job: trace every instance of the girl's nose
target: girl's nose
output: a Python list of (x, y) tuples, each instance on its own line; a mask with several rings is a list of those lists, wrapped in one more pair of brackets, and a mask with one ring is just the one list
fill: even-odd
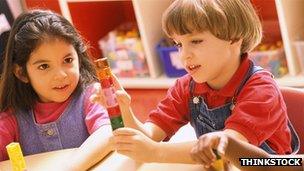
[(65, 70), (61, 69), (59, 69), (55, 71), (54, 79), (57, 80), (64, 80), (67, 76), (67, 72), (66, 74)]

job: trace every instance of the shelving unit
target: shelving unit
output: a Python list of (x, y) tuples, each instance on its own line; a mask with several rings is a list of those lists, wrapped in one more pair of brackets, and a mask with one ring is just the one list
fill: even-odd
[[(120, 81), (124, 88), (139, 89), (166, 89), (174, 85), (175, 82), (177, 78), (169, 78), (164, 75), (161, 76), (157, 78), (120, 78)], [(304, 76), (300, 75), (294, 76), (288, 75), (284, 76), (284, 77), (276, 79), (277, 83), (281, 86), (298, 87), (300, 88), (304, 87)]]
[[(302, 71), (299, 64), (298, 57), (296, 52), (295, 47), (293, 44), (295, 40), (299, 39), (299, 36), (304, 33), (304, 20), (300, 19), (304, 16), (304, 1), (300, 0), (292, 0), (294, 1), (286, 0), (276, 0), (276, 6), (278, 13), (282, 37), (283, 39), (285, 52), (288, 65), (289, 72), (291, 76), (295, 76)], [(299, 76), (295, 78), (301, 78), (303, 77)], [(300, 82), (304, 79), (299, 79)], [(304, 81), (303, 84), (301, 85), (304, 85)]]
[[(155, 50), (155, 47), (158, 42), (163, 36), (161, 28), (161, 18), (162, 12), (168, 7), (172, 0), (134, 0), (124, 1), (120, 0), (112, 1), (113, 2), (119, 2), (122, 4), (127, 2), (131, 2), (133, 6), (134, 11), (130, 11), (135, 13), (136, 20), (139, 30), (145, 53), (150, 75), (151, 78), (156, 78), (160, 76), (162, 72), (162, 67), (161, 69), (160, 61)], [(74, 3), (91, 3), (96, 2), (100, 3), (111, 2), (108, 0), (59, 0), (59, 3), (62, 14), (64, 16), (72, 22), (74, 21), (73, 16), (70, 9)], [(129, 13), (124, 15), (130, 15)]]
[[(79, 11), (75, 12), (76, 6), (83, 6), (87, 7), (88, 4), (94, 3), (103, 6), (103, 4), (109, 3), (113, 4), (118, 3), (116, 11), (109, 11), (114, 16), (110, 18), (111, 22), (99, 26), (102, 31), (95, 29), (96, 35), (92, 36), (93, 42), (102, 37), (104, 35), (98, 35), (101, 37), (96, 37), (97, 34), (105, 34), (105, 32), (114, 29), (115, 25), (125, 20), (133, 20), (137, 23), (140, 33), (150, 74), (150, 78), (119, 78), (125, 88), (146, 89), (166, 89), (174, 84), (176, 78), (168, 78), (162, 74), (162, 66), (156, 52), (155, 47), (158, 41), (164, 36), (161, 27), (161, 17), (164, 10), (168, 7), (172, 0), (87, 0), (58, 0), (58, 8), (60, 13), (75, 24), (75, 26), (80, 30), (89, 28), (78, 28), (78, 24), (82, 22), (77, 18)], [(304, 76), (300, 74), (301, 70), (297, 59), (298, 59), (293, 43), (298, 37), (300, 33), (304, 34), (304, 20), (299, 19), (304, 16), (304, 1), (300, 0), (251, 0), (255, 7), (259, 7), (258, 13), (261, 15), (264, 28), (265, 37), (268, 38), (279, 39), (283, 41), (289, 72), (289, 74), (277, 80), (280, 85), (296, 87), (304, 87)], [(106, 15), (106, 19), (109, 20), (108, 14), (101, 14), (102, 16), (97, 15), (94, 19), (102, 20)], [(89, 17), (94, 11), (89, 9), (82, 9)], [(46, 0), (54, 4), (54, 1)], [(85, 15), (82, 11), (82, 17)], [(36, 1), (34, 0), (25, 0), (28, 1)], [(95, 21), (98, 22), (105, 22), (104, 21)]]

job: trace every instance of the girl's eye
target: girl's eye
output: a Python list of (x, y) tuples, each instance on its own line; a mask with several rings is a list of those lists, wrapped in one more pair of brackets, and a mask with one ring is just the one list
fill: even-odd
[(49, 66), (48, 64), (41, 64), (43, 65), (39, 65), (38, 68), (40, 70), (44, 70), (50, 67)]
[(191, 43), (194, 44), (199, 44), (204, 41), (202, 40), (192, 40)]
[(74, 59), (72, 58), (65, 58), (64, 61), (66, 63), (72, 63)]

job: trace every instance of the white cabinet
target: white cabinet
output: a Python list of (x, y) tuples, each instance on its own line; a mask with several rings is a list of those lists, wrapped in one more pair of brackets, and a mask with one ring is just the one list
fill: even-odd
[[(167, 88), (172, 85), (173, 85), (176, 78), (167, 78), (163, 73), (161, 64), (155, 48), (156, 44), (164, 35), (161, 28), (161, 17), (164, 10), (168, 7), (172, 0), (131, 0), (133, 7), (137, 23), (140, 33), (143, 45), (150, 74), (150, 78), (119, 78), (125, 88)], [(304, 0), (275, 0), (275, 7), (278, 14), (280, 28), (288, 65), (289, 74), (277, 80), (280, 85), (289, 86), (304, 87), (304, 76), (299, 75), (301, 69), (300, 68), (296, 52), (293, 43), (297, 38), (300, 32), (304, 33), (304, 20), (300, 19), (304, 17)], [(73, 22), (69, 7), (69, 3), (88, 3), (95, 2), (102, 3), (110, 0), (59, 0), (59, 3), (62, 14), (71, 21)], [(251, 0), (255, 3), (263, 3), (266, 1)], [(123, 0), (118, 2), (124, 2)], [(267, 10), (266, 8), (261, 10)]]
[[(131, 0), (132, 3), (136, 19), (144, 49), (147, 63), (149, 69), (150, 77), (148, 78), (122, 78), (120, 79), (125, 88), (166, 88), (172, 85), (175, 79), (170, 79), (162, 76), (162, 65), (155, 49), (157, 44), (164, 35), (163, 34), (161, 24), (161, 17), (164, 10), (168, 7), (172, 0)], [(72, 22), (73, 20), (69, 6), (73, 3), (90, 3), (95, 2), (102, 3), (110, 1), (108, 0), (59, 0), (60, 10), (61, 8), (62, 15)], [(120, 2), (126, 2), (121, 0)]]
[[(302, 19), (304, 15), (304, 0), (275, 0), (277, 10), (278, 14), (281, 32), (282, 37), (287, 61), (289, 71), (289, 75), (283, 78), (278, 81), (282, 81), (282, 84), (289, 86), (304, 87), (304, 76), (300, 73), (302, 73), (298, 59), (300, 58), (296, 52), (294, 42), (298, 40), (304, 33), (304, 20)], [(302, 36), (302, 40), (304, 40), (303, 38)], [(304, 58), (304, 56), (301, 57)]]

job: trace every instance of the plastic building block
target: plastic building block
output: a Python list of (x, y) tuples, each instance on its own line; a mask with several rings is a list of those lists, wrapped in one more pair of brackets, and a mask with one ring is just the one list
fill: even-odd
[(9, 143), (6, 147), (10, 161), (11, 161), (12, 169), (14, 171), (25, 171), (26, 169), (25, 159), (24, 158), (19, 143), (15, 142)]

